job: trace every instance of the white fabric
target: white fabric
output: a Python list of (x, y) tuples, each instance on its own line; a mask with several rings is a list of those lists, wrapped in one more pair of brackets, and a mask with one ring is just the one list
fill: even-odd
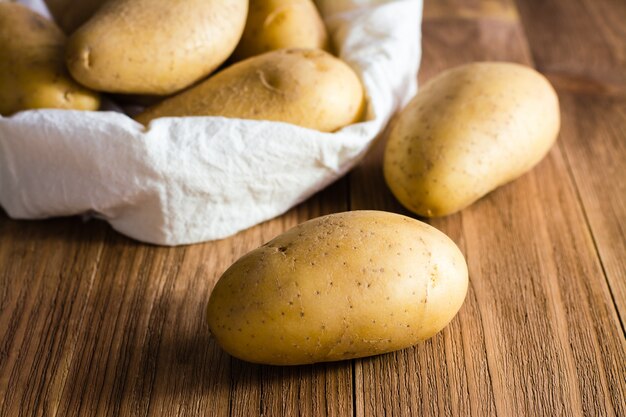
[[(90, 214), (106, 220), (119, 232), (142, 241), (165, 245), (186, 244), (222, 238), (281, 214), (337, 179), (355, 165), (398, 108), (409, 100), (416, 91), (416, 77), (421, 53), (420, 42), (421, 0), (319, 0), (319, 4), (340, 57), (355, 69), (363, 81), (369, 100), (368, 121), (349, 126), (335, 133), (323, 133), (282, 123), (208, 117), (166, 118), (153, 121), (147, 129), (122, 113), (55, 110), (26, 111), (0, 119), (0, 204), (12, 218), (33, 219), (80, 214)], [(33, 8), (42, 0), (28, 0)]]

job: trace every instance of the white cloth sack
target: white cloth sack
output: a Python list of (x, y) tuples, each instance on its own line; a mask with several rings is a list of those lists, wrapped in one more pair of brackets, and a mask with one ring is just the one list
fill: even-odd
[[(123, 113), (56, 110), (30, 110), (0, 119), (0, 203), (11, 218), (34, 219), (81, 214), (88, 214), (108, 221), (115, 230), (138, 240), (163, 245), (178, 245), (223, 238), (281, 214), (339, 178), (357, 163), (397, 109), (416, 93), (417, 73), (421, 52), (420, 31), (422, 0), (319, 0), (318, 4), (340, 57), (358, 73), (366, 89), (369, 103), (367, 121), (346, 127), (335, 133), (323, 133), (283, 123), (208, 117), (163, 118), (153, 121), (147, 129)], [(41, 10), (42, 0), (23, 0), (31, 7)]]

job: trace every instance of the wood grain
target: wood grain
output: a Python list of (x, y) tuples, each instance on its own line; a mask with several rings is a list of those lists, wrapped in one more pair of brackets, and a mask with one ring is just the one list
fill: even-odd
[(578, 196), (584, 208), (586, 219), (593, 233), (593, 239), (599, 253), (605, 273), (613, 293), (613, 299), (619, 312), (623, 329), (626, 322), (626, 140), (626, 94), (622, 97), (611, 97), (583, 94), (574, 94), (563, 90), (561, 95), (564, 114), (562, 141), (560, 145), (567, 160), (578, 191)]
[(420, 83), (445, 69), (474, 60), (507, 60), (538, 66), (556, 84), (562, 104), (563, 126), (558, 144), (534, 171), (495, 191), (461, 213), (429, 222), (449, 235), (466, 255), (470, 272), (470, 286), (466, 302), (453, 322), (433, 339), (409, 349), (373, 358), (299, 367), (256, 366), (229, 357), (212, 341), (203, 314), (211, 289), (222, 272), (238, 257), (301, 221), (323, 214), (351, 209), (380, 209), (409, 215), (390, 194), (382, 177), (381, 163), (385, 134), (375, 145), (360, 166), (336, 184), (282, 216), (222, 241), (176, 248), (163, 248), (140, 244), (118, 235), (103, 223), (66, 219), (32, 222), (11, 221), (0, 211), (0, 417), (27, 416), (454, 416), (626, 416), (626, 345), (623, 325), (626, 315), (626, 110), (624, 1), (614, 0), (427, 0), (423, 28), (424, 52)]
[(626, 144), (623, 139), (626, 135), (626, 23), (626, 2), (617, 0), (535, 1), (518, 1), (537, 65), (547, 73), (560, 92), (563, 110), (563, 133), (560, 145), (577, 188), (578, 197), (583, 205), (587, 222), (593, 233), (593, 237), (621, 319), (622, 331), (626, 320), (626, 182)]
[(513, 0), (441, 0), (437, 1), (425, 1), (424, 18), (427, 21), (433, 21), (439, 19), (447, 20), (452, 19), (484, 20), (491, 19), (502, 20), (511, 22), (515, 22), (519, 19), (517, 9)]
[(613, 86), (620, 88), (626, 85), (626, 14), (626, 3), (622, 0), (516, 0), (522, 18), (528, 40), (532, 48), (534, 59), (538, 68), (545, 73), (583, 82), (602, 85), (609, 89)]

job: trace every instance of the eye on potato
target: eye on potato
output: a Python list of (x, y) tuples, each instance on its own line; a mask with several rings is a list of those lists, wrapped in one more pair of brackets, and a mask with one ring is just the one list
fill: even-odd
[(321, 50), (296, 50), (274, 51), (245, 60), (227, 68), (198, 85), (184, 92), (150, 108), (135, 118), (141, 123), (147, 124), (153, 119), (162, 117), (197, 116), (216, 116), (260, 120), (280, 121), (323, 131), (332, 132), (346, 125), (361, 121), (364, 105), (364, 91), (359, 79), (352, 69), (342, 61)]
[(390, 133), (384, 157), (384, 173), (387, 184), (398, 200), (408, 209), (421, 216), (444, 216), (463, 209), (494, 189), (513, 180), (529, 170), (545, 156), (557, 138), (560, 122), (558, 98), (550, 83), (539, 73), (527, 67), (509, 63), (474, 63), (446, 71), (424, 85), (420, 91), (401, 114)]
[(328, 49), (328, 37), (326, 29), (317, 9), (311, 0), (250, 0), (248, 17), (242, 38), (234, 53), (235, 60), (240, 60), (274, 50), (293, 48)]
[(182, 1), (160, 0), (109, 0), (99, 8), (95, 15), (70, 36), (67, 49), (67, 65), (73, 77), (82, 84), (99, 91), (130, 94), (167, 95), (181, 90), (208, 75), (226, 60), (236, 47), (244, 28), (248, 5), (248, 0), (190, 0)]
[(299, 225), (239, 259), (223, 274), (211, 294), (207, 310), (209, 326), (218, 343), (231, 355), (250, 362), (280, 365), (291, 365), (347, 359), (379, 354), (405, 348), (431, 337), (442, 329), (452, 320), (464, 301), (468, 284), (467, 266), (461, 252), (449, 238), (431, 226), (404, 216), (380, 211), (356, 211), (320, 217)]
[(22, 110), (45, 108), (89, 110), (97, 110), (99, 106), (99, 98), (98, 94), (88, 90), (71, 79), (64, 65), (64, 50), (66, 42), (65, 36), (54, 23), (18, 3), (0, 2), (0, 114), (9, 115)]

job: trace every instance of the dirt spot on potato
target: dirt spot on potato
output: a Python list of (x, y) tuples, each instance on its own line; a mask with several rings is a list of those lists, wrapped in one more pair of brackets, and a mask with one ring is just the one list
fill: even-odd
[(29, 24), (33, 30), (45, 30), (47, 26), (47, 22), (41, 17), (38, 15), (30, 15), (29, 18)]

